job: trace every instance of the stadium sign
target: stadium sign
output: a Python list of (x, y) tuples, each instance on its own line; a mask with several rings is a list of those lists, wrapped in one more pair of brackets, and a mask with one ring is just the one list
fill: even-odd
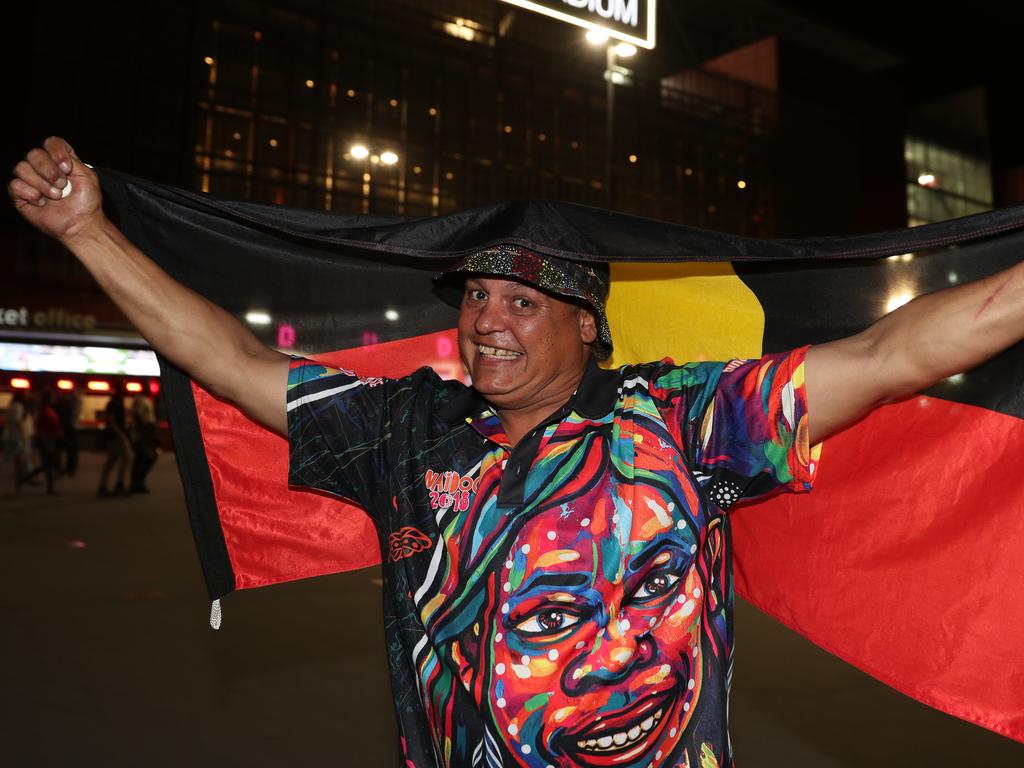
[(649, 49), (655, 48), (655, 34), (656, 0), (500, 0), (506, 3), (543, 14), (587, 29), (604, 30), (611, 38)]

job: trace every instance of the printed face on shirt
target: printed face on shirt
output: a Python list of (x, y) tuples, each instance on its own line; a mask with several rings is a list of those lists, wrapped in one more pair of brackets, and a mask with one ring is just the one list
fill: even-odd
[(459, 322), (459, 341), (462, 358), (477, 390), (498, 408), (522, 408), (552, 400), (558, 407), (575, 390), (589, 354), (587, 345), (597, 339), (593, 315), (523, 283), (511, 280), (470, 276), (466, 281)]
[(694, 708), (701, 686), (700, 624), (704, 589), (695, 564), (698, 544), (690, 529), (666, 508), (663, 496), (637, 485), (632, 510), (607, 498), (584, 511), (564, 508), (543, 512), (524, 525), (504, 566), (491, 648), (480, 660), (492, 670), (486, 703), (504, 738), (523, 765), (598, 766), (644, 766), (671, 758)]

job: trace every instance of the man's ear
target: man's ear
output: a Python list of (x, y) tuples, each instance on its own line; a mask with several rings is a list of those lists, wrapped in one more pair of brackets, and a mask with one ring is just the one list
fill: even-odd
[(586, 344), (591, 344), (595, 342), (598, 336), (596, 320), (594, 313), (582, 307), (578, 309), (578, 317), (581, 340)]

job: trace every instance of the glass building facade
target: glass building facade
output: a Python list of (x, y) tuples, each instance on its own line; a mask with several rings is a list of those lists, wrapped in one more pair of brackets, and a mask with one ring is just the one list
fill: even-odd
[(912, 226), (951, 219), (991, 210), (993, 206), (993, 191), (991, 167), (988, 161), (965, 152), (937, 144), (924, 139), (908, 136), (905, 143), (905, 157), (907, 173), (907, 194), (908, 224)]
[(475, 2), (396, 2), (380, 6), (351, 1), (340, 6), (294, 2), (218, 4), (199, 20), (193, 59), (200, 85), (195, 96), (194, 188), (220, 196), (339, 211), (417, 216), (434, 215), (506, 199), (556, 198), (754, 236), (771, 235), (772, 199), (768, 161), (776, 111), (773, 94), (719, 75), (695, 71), (685, 78), (663, 78), (647, 69), (643, 53), (622, 63), (635, 69), (631, 85), (616, 86), (612, 152), (612, 193), (606, 188), (607, 116), (604, 51), (586, 45), (581, 30), (488, 0)]

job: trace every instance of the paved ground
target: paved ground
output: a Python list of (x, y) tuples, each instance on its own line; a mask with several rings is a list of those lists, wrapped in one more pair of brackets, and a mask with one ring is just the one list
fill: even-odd
[[(225, 601), (223, 628), (217, 633), (207, 628), (208, 606), (185, 517), (181, 491), (172, 459), (163, 456), (154, 471), (151, 496), (109, 500), (94, 498), (98, 457), (86, 455), (80, 477), (62, 482), (59, 498), (46, 498), (39, 487), (28, 489), (20, 500), (10, 497), (9, 466), (0, 475), (0, 766), (395, 766), (394, 728), (383, 656), (379, 588), (372, 570), (239, 594)], [(740, 768), (779, 766), (1007, 766), (1024, 764), (1024, 747), (910, 701), (820, 651), (743, 604), (737, 610), (738, 653), (732, 706), (734, 744)]]

